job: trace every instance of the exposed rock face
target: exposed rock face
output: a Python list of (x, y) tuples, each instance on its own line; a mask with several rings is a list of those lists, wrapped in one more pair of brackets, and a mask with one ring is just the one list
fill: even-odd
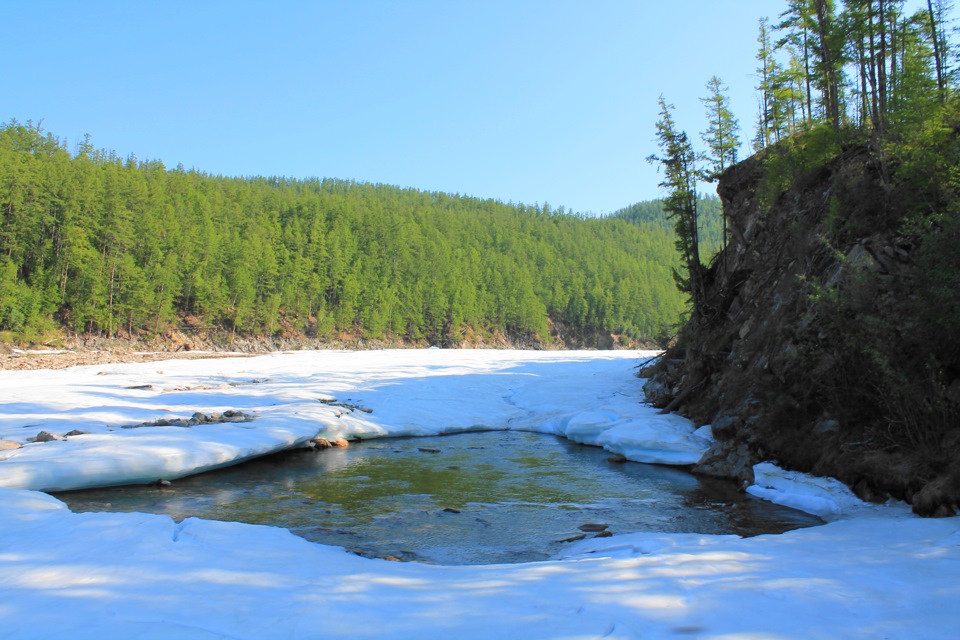
[[(641, 373), (649, 400), (657, 406), (679, 411), (699, 425), (711, 424), (718, 442), (695, 467), (696, 472), (752, 483), (752, 463), (771, 459), (788, 468), (838, 477), (866, 499), (891, 496), (909, 501), (922, 515), (952, 515), (960, 498), (960, 443), (960, 409), (960, 380), (929, 385), (930, 398), (944, 408), (941, 427), (920, 433), (895, 432), (898, 426), (884, 419), (885, 406), (874, 406), (869, 416), (858, 411), (857, 402), (868, 403), (856, 392), (876, 382), (864, 374), (872, 364), (851, 355), (849, 334), (866, 322), (895, 327), (890, 332), (905, 358), (914, 351), (908, 327), (896, 325), (918, 273), (911, 245), (900, 240), (895, 183), (879, 178), (886, 169), (866, 147), (853, 147), (828, 164), (793, 176), (788, 189), (771, 193), (760, 158), (753, 157), (727, 170), (717, 187), (729, 221), (730, 243), (706, 273), (707, 297), (702, 317), (689, 322), (661, 361)], [(916, 391), (925, 387), (921, 382), (894, 390), (892, 402), (926, 402)], [(844, 314), (826, 317), (817, 301), (833, 293), (842, 298)]]

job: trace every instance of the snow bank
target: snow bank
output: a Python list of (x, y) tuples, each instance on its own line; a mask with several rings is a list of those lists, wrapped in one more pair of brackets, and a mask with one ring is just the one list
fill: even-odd
[[(0, 438), (24, 443), (23, 448), (0, 452), (0, 487), (54, 491), (173, 479), (304, 444), (316, 436), (332, 439), (431, 435), (481, 429), (518, 429), (553, 433), (609, 449), (635, 461), (674, 464), (693, 464), (709, 445), (684, 418), (660, 415), (642, 404), (642, 394), (630, 366), (643, 352), (533, 352), (414, 350), (374, 352), (299, 352), (246, 359), (195, 360), (79, 368), (53, 372), (0, 373), (0, 383), (11, 401), (0, 403)], [(188, 418), (194, 413), (222, 412), (231, 408), (256, 415), (253, 422), (197, 425), (192, 427), (133, 427), (160, 419)], [(76, 429), (90, 432), (63, 441), (28, 443), (41, 429), (62, 435)]]
[(819, 477), (797, 472), (783, 470), (773, 463), (765, 462), (754, 465), (755, 483), (747, 488), (747, 493), (786, 506), (807, 512), (829, 521), (835, 520), (843, 516), (852, 516), (872, 507), (861, 500), (844, 484), (833, 478)]
[(750, 538), (688, 534), (632, 534), (577, 543), (555, 561), (515, 565), (448, 567), (365, 559), (334, 547), (312, 544), (279, 528), (189, 519), (178, 525), (165, 516), (142, 514), (75, 514), (42, 493), (2, 489), (0, 495), (0, 624), (6, 637), (91, 639), (114, 638), (457, 638), (461, 640), (500, 638), (551, 639), (606, 638), (897, 638), (913, 640), (949, 637), (960, 620), (955, 604), (960, 594), (960, 524), (955, 520), (873, 518), (848, 520), (779, 535)]

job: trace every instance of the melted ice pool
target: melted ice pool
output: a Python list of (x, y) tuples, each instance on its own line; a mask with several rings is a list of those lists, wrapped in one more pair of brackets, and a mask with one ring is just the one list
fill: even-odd
[(293, 451), (178, 480), (168, 487), (134, 486), (57, 493), (75, 511), (136, 511), (166, 514), (178, 520), (191, 516), (281, 526), (311, 541), (344, 547), (362, 555), (453, 565), (527, 562), (548, 559), (577, 537), (597, 535), (580, 529), (600, 529), (615, 534), (643, 531), (757, 535), (823, 524), (817, 517), (741, 494), (732, 483), (696, 477), (680, 469), (642, 464), (609, 462), (609, 452), (546, 435), (505, 430), (436, 437), (374, 440), (334, 449)]

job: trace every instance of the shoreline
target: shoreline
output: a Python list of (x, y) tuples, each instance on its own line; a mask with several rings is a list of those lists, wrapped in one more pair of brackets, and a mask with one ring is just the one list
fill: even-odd
[[(10, 371), (58, 370), (78, 366), (86, 366), (152, 362), (172, 360), (187, 360), (229, 358), (247, 358), (274, 353), (302, 351), (375, 351), (389, 349), (426, 349), (432, 346), (409, 343), (335, 342), (308, 344), (263, 344), (246, 341), (229, 350), (207, 344), (195, 349), (181, 347), (174, 350), (150, 350), (148, 345), (140, 343), (136, 345), (144, 350), (135, 349), (130, 343), (109, 345), (101, 348), (80, 346), (58, 349), (0, 348), (0, 372)], [(586, 350), (570, 346), (535, 347), (509, 344), (471, 344), (441, 348), (459, 351), (483, 350), (566, 351), (581, 351)], [(585, 349), (601, 351), (632, 351), (659, 350), (646, 346), (605, 349)]]
[(201, 351), (170, 351), (144, 352), (117, 350), (92, 350), (88, 351), (64, 350), (15, 350), (9, 353), (0, 353), (0, 371), (58, 370), (78, 366), (153, 362), (177, 359), (191, 360), (196, 359), (247, 357), (262, 355), (269, 352), (256, 353)]
[(425, 340), (369, 339), (351, 333), (322, 338), (296, 333), (272, 336), (237, 336), (222, 330), (197, 330), (182, 328), (149, 338), (124, 336), (109, 338), (93, 335), (56, 335), (28, 345), (0, 341), (0, 371), (15, 370), (62, 369), (75, 366), (149, 362), (176, 359), (192, 359), (244, 357), (291, 351), (363, 351), (393, 349), (426, 349), (434, 346), (452, 350), (613, 351), (662, 350), (663, 345), (640, 341), (623, 342), (611, 335), (576, 337), (558, 333), (548, 342), (523, 336), (489, 335), (473, 334), (456, 343), (434, 345)]

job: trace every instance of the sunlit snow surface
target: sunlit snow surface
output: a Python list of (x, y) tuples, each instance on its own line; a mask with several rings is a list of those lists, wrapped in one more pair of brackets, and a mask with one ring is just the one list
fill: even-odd
[[(753, 494), (814, 512), (832, 522), (821, 527), (747, 539), (731, 536), (639, 533), (578, 542), (554, 562), (452, 568), (373, 560), (308, 542), (278, 528), (190, 519), (178, 524), (163, 515), (72, 513), (56, 499), (34, 491), (170, 479), (302, 443), (319, 434), (327, 438), (433, 434), (485, 428), (523, 429), (554, 433), (647, 462), (688, 465), (709, 445), (709, 431), (644, 406), (633, 367), (646, 355), (638, 352), (397, 351), (373, 352), (300, 352), (257, 357), (82, 367), (58, 371), (0, 372), (0, 439), (23, 441), (43, 430), (61, 434), (77, 428), (92, 434), (0, 452), (0, 495), (0, 637), (139, 638), (661, 638), (939, 638), (952, 636), (960, 619), (960, 521), (916, 519), (904, 505), (865, 506), (837, 482), (784, 472), (771, 464), (758, 465)], [(231, 409), (255, 415), (251, 422), (185, 427), (122, 427)], [(333, 399), (370, 412), (322, 403)]]

